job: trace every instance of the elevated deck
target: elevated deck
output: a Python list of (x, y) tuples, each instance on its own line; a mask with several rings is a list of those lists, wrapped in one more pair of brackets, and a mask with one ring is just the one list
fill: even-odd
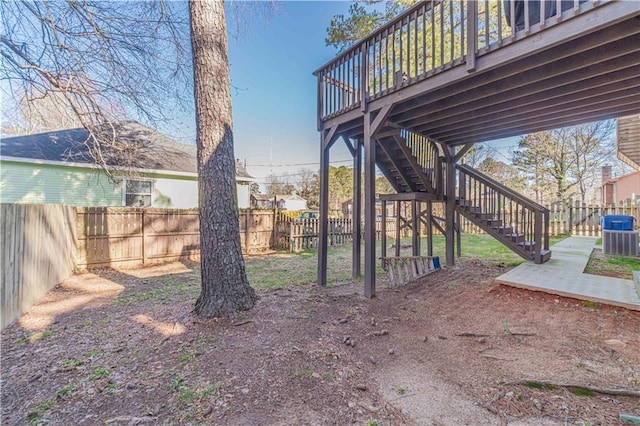
[[(364, 136), (363, 112), (380, 110), (392, 105), (379, 135), (401, 128), (449, 145), (461, 145), (633, 114), (640, 111), (640, 1), (579, 1), (538, 2), (562, 4), (565, 9), (542, 22), (530, 23), (519, 30), (515, 15), (504, 10), (502, 1), (448, 1), (422, 2), (352, 47), (315, 72), (318, 79), (318, 129), (336, 128), (336, 132), (354, 140)], [(515, 8), (517, 1), (509, 1), (510, 7)]]
[[(432, 225), (432, 202), (445, 203), (442, 231), (446, 238), (446, 264), (453, 265), (457, 224), (461, 214), (523, 256), (541, 264), (548, 260), (548, 211), (489, 178), (456, 164), (474, 144), (528, 133), (640, 113), (640, 1), (568, 0), (531, 1), (523, 0), (435, 0), (421, 2), (349, 48), (314, 73), (318, 80), (318, 129), (321, 133), (320, 213), (321, 219), (318, 264), (318, 283), (326, 283), (326, 226), (328, 211), (328, 172), (330, 147), (341, 137), (354, 156), (354, 244), (353, 275), (360, 276), (360, 223), (364, 216), (365, 296), (375, 295), (375, 175), (377, 166), (399, 194), (406, 194), (416, 215), (426, 218), (425, 225)], [(417, 222), (412, 231), (420, 233)]]

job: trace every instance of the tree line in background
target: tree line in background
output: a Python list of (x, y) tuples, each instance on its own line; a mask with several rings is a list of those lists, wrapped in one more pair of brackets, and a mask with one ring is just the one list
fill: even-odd
[[(520, 138), (515, 149), (507, 155), (499, 153), (489, 145), (480, 145), (471, 150), (465, 157), (465, 163), (541, 204), (547, 204), (571, 198), (588, 203), (600, 203), (601, 167), (607, 164), (613, 164), (619, 175), (629, 170), (615, 158), (615, 121), (609, 120), (530, 134)], [(503, 157), (506, 161), (498, 160)]]
[[(319, 208), (320, 189), (319, 184), (319, 172), (305, 168), (299, 170), (294, 177), (279, 176), (273, 175), (268, 176), (263, 191), (257, 183), (251, 185), (251, 194), (263, 194), (271, 196), (296, 194), (306, 200), (309, 209), (314, 210)], [(353, 169), (346, 166), (329, 166), (329, 210), (341, 210), (343, 203), (353, 198)], [(384, 176), (378, 176), (376, 180), (376, 193), (396, 193)]]
[[(615, 165), (617, 174), (625, 173), (627, 168), (615, 158), (614, 121), (609, 120), (530, 134), (519, 138), (516, 147), (506, 154), (497, 150), (489, 144), (478, 144), (465, 155), (463, 161), (470, 166), (541, 204), (547, 204), (571, 198), (588, 203), (600, 203), (601, 167), (607, 164)], [(308, 169), (302, 169), (293, 177), (271, 175), (267, 179), (263, 193), (271, 196), (296, 194), (307, 200), (309, 209), (317, 209), (319, 204), (319, 173)], [(353, 169), (346, 166), (329, 166), (329, 205), (331, 210), (340, 210), (343, 202), (353, 199)], [(382, 194), (395, 192), (384, 176), (376, 178), (376, 192)], [(255, 195), (261, 193), (260, 185), (254, 183), (251, 190)]]

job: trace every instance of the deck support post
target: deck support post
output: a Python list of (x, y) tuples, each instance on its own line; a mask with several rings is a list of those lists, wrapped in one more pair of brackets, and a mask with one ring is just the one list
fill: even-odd
[(401, 244), (401, 225), (400, 223), (402, 219), (401, 212), (401, 201), (397, 200), (395, 203), (396, 212), (395, 231), (395, 256), (398, 257), (400, 256)]
[(336, 138), (336, 127), (328, 129), (323, 129), (321, 133), (320, 173), (319, 231), (318, 252), (318, 261), (317, 280), (319, 285), (326, 286), (327, 282), (327, 259), (328, 237), (328, 216), (329, 194), (329, 152), (332, 145)]
[(393, 104), (388, 104), (379, 109), (375, 115), (367, 109), (364, 113), (364, 132), (363, 136), (364, 158), (364, 222), (365, 226), (364, 233), (365, 248), (364, 257), (364, 291), (365, 297), (370, 298), (375, 296), (376, 239), (376, 221), (375, 202), (376, 198), (375, 187), (376, 145), (375, 135), (384, 125), (393, 108)]
[(432, 201), (426, 201), (427, 209), (426, 218), (427, 244), (427, 256), (433, 256), (433, 227), (432, 223), (433, 217), (433, 205)]
[(381, 233), (381, 266), (384, 270), (385, 266), (385, 261), (384, 259), (387, 255), (387, 231), (386, 224), (387, 218), (386, 211), (387, 205), (387, 201), (383, 199), (381, 202), (382, 213), (381, 220), (381, 227), (380, 225)]
[(455, 161), (455, 151), (453, 147), (443, 145), (446, 165), (445, 170), (446, 175), (445, 202), (445, 250), (446, 262), (448, 266), (455, 266), (455, 260), (455, 192), (456, 184)]
[(412, 222), (412, 256), (420, 256), (420, 232), (419, 207), (420, 203), (416, 200), (411, 200)]
[(362, 141), (358, 139), (354, 141), (353, 164), (353, 188), (352, 211), (352, 277), (356, 278), (361, 276), (361, 251), (362, 229), (362, 155)]
[(365, 242), (364, 277), (364, 297), (371, 298), (375, 296), (376, 238), (375, 189), (375, 168), (376, 146), (374, 136), (375, 130), (372, 125), (371, 111), (364, 112), (364, 217), (365, 227), (364, 238)]

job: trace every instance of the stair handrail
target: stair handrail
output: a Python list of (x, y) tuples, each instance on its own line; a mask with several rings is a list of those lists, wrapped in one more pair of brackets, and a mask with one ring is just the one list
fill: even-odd
[(523, 208), (533, 214), (533, 221), (517, 227), (532, 238), (527, 241), (533, 242), (533, 248), (532, 252), (534, 261), (541, 264), (544, 260), (544, 255), (543, 251), (549, 250), (549, 221), (550, 213), (549, 209), (521, 195), (512, 189), (497, 181), (466, 165), (461, 165), (457, 164), (456, 169), (460, 176), (461, 184), (459, 188), (459, 195), (460, 199), (467, 200), (466, 187), (466, 176), (495, 191), (503, 197), (510, 200)]
[(549, 209), (523, 196), (514, 190), (490, 177), (479, 172), (475, 169), (467, 165), (457, 164), (456, 169), (474, 177), (475, 178), (485, 183), (495, 187), (500, 191), (508, 194), (512, 198), (532, 210), (544, 213), (548, 213)]

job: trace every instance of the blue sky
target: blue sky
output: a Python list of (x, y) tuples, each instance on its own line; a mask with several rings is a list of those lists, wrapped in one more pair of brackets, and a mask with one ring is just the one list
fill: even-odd
[[(247, 32), (241, 36), (229, 38), (229, 48), (234, 118), (234, 140), (236, 157), (247, 162), (247, 171), (262, 183), (270, 173), (287, 176), (293, 181), (299, 170), (304, 167), (315, 171), (319, 166), (319, 134), (316, 127), (316, 79), (311, 73), (333, 58), (338, 53), (335, 48), (325, 46), (326, 29), (334, 14), (346, 14), (350, 5), (349, 1), (291, 1), (278, 3), (274, 14), (267, 20), (258, 14), (249, 17)], [(342, 143), (337, 143), (331, 148), (330, 159), (334, 165), (351, 165), (351, 156)], [(499, 145), (515, 145), (513, 137)]]
[[(350, 3), (345, 1), (321, 2), (300, 2), (278, 2), (274, 14), (266, 20), (258, 14), (251, 17), (246, 33), (238, 37), (230, 36), (229, 41), (230, 67), (231, 71), (234, 120), (234, 137), (236, 157), (247, 161), (248, 172), (261, 181), (272, 172), (278, 175), (296, 174), (301, 167), (317, 170), (319, 161), (319, 136), (316, 123), (316, 79), (311, 73), (337, 54), (334, 48), (325, 46), (326, 29), (333, 15), (347, 12)], [(348, 165), (349, 153), (339, 143), (331, 151), (331, 159)]]

